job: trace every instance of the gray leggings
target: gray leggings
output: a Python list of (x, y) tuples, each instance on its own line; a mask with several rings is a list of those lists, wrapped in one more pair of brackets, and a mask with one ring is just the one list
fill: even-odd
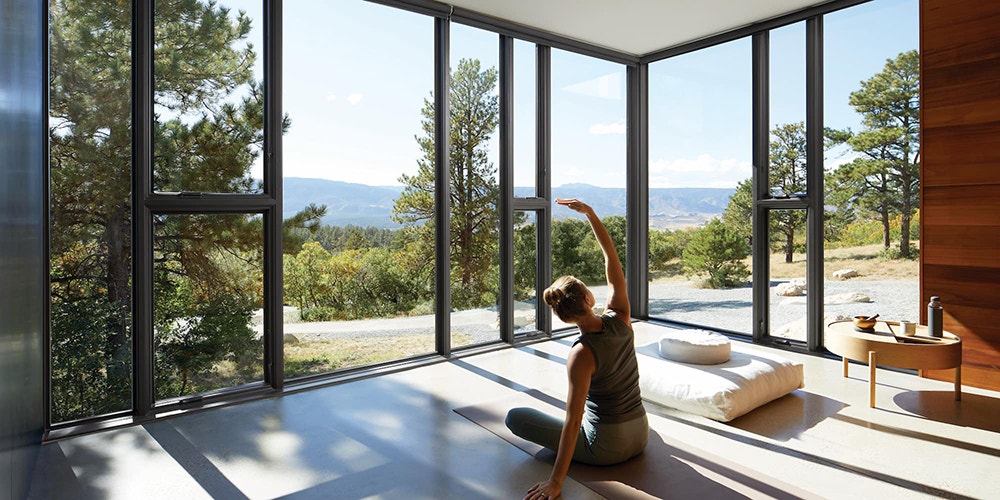
[[(646, 445), (649, 432), (647, 417), (644, 413), (642, 416), (625, 422), (612, 424), (592, 424), (584, 417), (576, 443), (572, 460), (593, 465), (609, 465), (622, 462), (641, 453)], [(511, 409), (506, 416), (505, 424), (515, 435), (554, 451), (558, 450), (560, 435), (564, 421), (532, 408), (519, 407)]]

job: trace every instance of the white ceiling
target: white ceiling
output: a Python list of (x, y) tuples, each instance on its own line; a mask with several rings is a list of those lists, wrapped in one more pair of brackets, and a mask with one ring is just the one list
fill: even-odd
[(510, 21), (544, 31), (637, 56), (734, 29), (823, 3), (830, 0), (441, 0), (451, 5)]

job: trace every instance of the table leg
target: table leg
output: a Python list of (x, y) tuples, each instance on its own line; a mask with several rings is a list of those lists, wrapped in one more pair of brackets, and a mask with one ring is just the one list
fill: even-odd
[(843, 367), (843, 377), (846, 378), (848, 377), (848, 371), (849, 361), (847, 357), (842, 357)]
[(875, 396), (876, 374), (876, 351), (869, 351), (869, 355), (870, 387), (870, 407), (875, 407)]
[(955, 394), (955, 401), (961, 401), (961, 365), (958, 365), (955, 370), (955, 380), (954, 384)]

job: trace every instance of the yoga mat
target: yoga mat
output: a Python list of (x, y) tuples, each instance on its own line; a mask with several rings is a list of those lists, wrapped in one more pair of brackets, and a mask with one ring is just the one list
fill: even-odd
[[(611, 466), (593, 466), (573, 462), (567, 475), (603, 496), (616, 499), (637, 499), (660, 498), (680, 499), (689, 498), (701, 500), (741, 498), (768, 498), (781, 499), (804, 498), (821, 498), (795, 486), (739, 464), (672, 439), (656, 429), (667, 421), (649, 413), (650, 434), (647, 446), (643, 454), (623, 463)], [(540, 460), (552, 463), (556, 453), (511, 434), (504, 422), (507, 411), (514, 407), (530, 407), (563, 418), (563, 403), (536, 391), (528, 391), (484, 403), (458, 408), (454, 411)]]

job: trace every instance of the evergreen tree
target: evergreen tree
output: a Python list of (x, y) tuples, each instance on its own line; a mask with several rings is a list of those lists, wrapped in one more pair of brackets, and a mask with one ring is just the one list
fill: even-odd
[[(60, 421), (128, 409), (131, 403), (131, 274), (132, 234), (131, 3), (122, 1), (55, 0), (50, 7), (50, 246), (53, 421)], [(263, 86), (253, 79), (254, 47), (245, 41), (252, 24), (247, 16), (201, 0), (161, 0), (156, 3), (154, 66), (155, 81), (154, 188), (161, 191), (252, 192), (261, 188), (249, 173), (263, 144)], [(188, 384), (192, 369), (205, 372), (211, 364), (236, 356), (252, 333), (247, 326), (251, 309), (260, 306), (261, 223), (258, 216), (154, 216), (154, 327), (158, 336), (157, 384), (186, 370), (176, 388), (197, 389)], [(308, 212), (291, 218), (284, 228), (313, 227), (324, 209), (313, 206)], [(244, 270), (255, 268), (258, 275), (248, 280)], [(198, 357), (180, 353), (184, 343), (188, 352), (198, 351)]]
[[(770, 168), (769, 185), (772, 190), (776, 189), (787, 195), (806, 191), (806, 142), (804, 121), (799, 123), (779, 125), (771, 132), (772, 136), (769, 151)], [(795, 247), (795, 234), (804, 227), (806, 222), (806, 211), (797, 210), (771, 210), (769, 215), (772, 238), (784, 248), (785, 262), (792, 263)]]
[(919, 53), (912, 49), (887, 61), (882, 71), (862, 82), (860, 88), (850, 94), (850, 103), (863, 118), (863, 128), (860, 132), (838, 131), (829, 134), (835, 141), (848, 144), (860, 156), (830, 174), (830, 183), (842, 198), (849, 198), (857, 209), (877, 213), (883, 228), (883, 244), (887, 249), (891, 243), (890, 222), (896, 214), (901, 216), (900, 256), (910, 257), (910, 225), (919, 203)]
[(728, 288), (746, 285), (746, 280), (752, 273), (743, 261), (750, 253), (749, 244), (736, 229), (718, 219), (712, 219), (702, 228), (693, 233), (682, 256), (682, 263), (686, 272), (692, 275), (708, 275), (706, 282), (711, 288)]
[[(497, 241), (499, 224), (498, 202), (499, 192), (496, 167), (488, 159), (488, 144), (499, 125), (498, 96), (496, 92), (497, 72), (493, 67), (482, 71), (479, 60), (461, 59), (451, 75), (449, 92), (450, 104), (450, 179), (449, 194), (451, 203), (450, 224), (450, 246), (453, 306), (457, 308), (478, 307), (495, 304), (495, 279), (490, 279), (491, 274), (495, 275), (498, 263)], [(423, 155), (418, 161), (418, 172), (414, 175), (402, 175), (399, 180), (405, 186), (393, 209), (393, 221), (418, 227), (421, 248), (418, 253), (430, 261), (434, 254), (435, 143), (434, 138), (435, 116), (434, 99), (433, 95), (424, 101), (422, 127), (425, 134), (416, 138)]]

